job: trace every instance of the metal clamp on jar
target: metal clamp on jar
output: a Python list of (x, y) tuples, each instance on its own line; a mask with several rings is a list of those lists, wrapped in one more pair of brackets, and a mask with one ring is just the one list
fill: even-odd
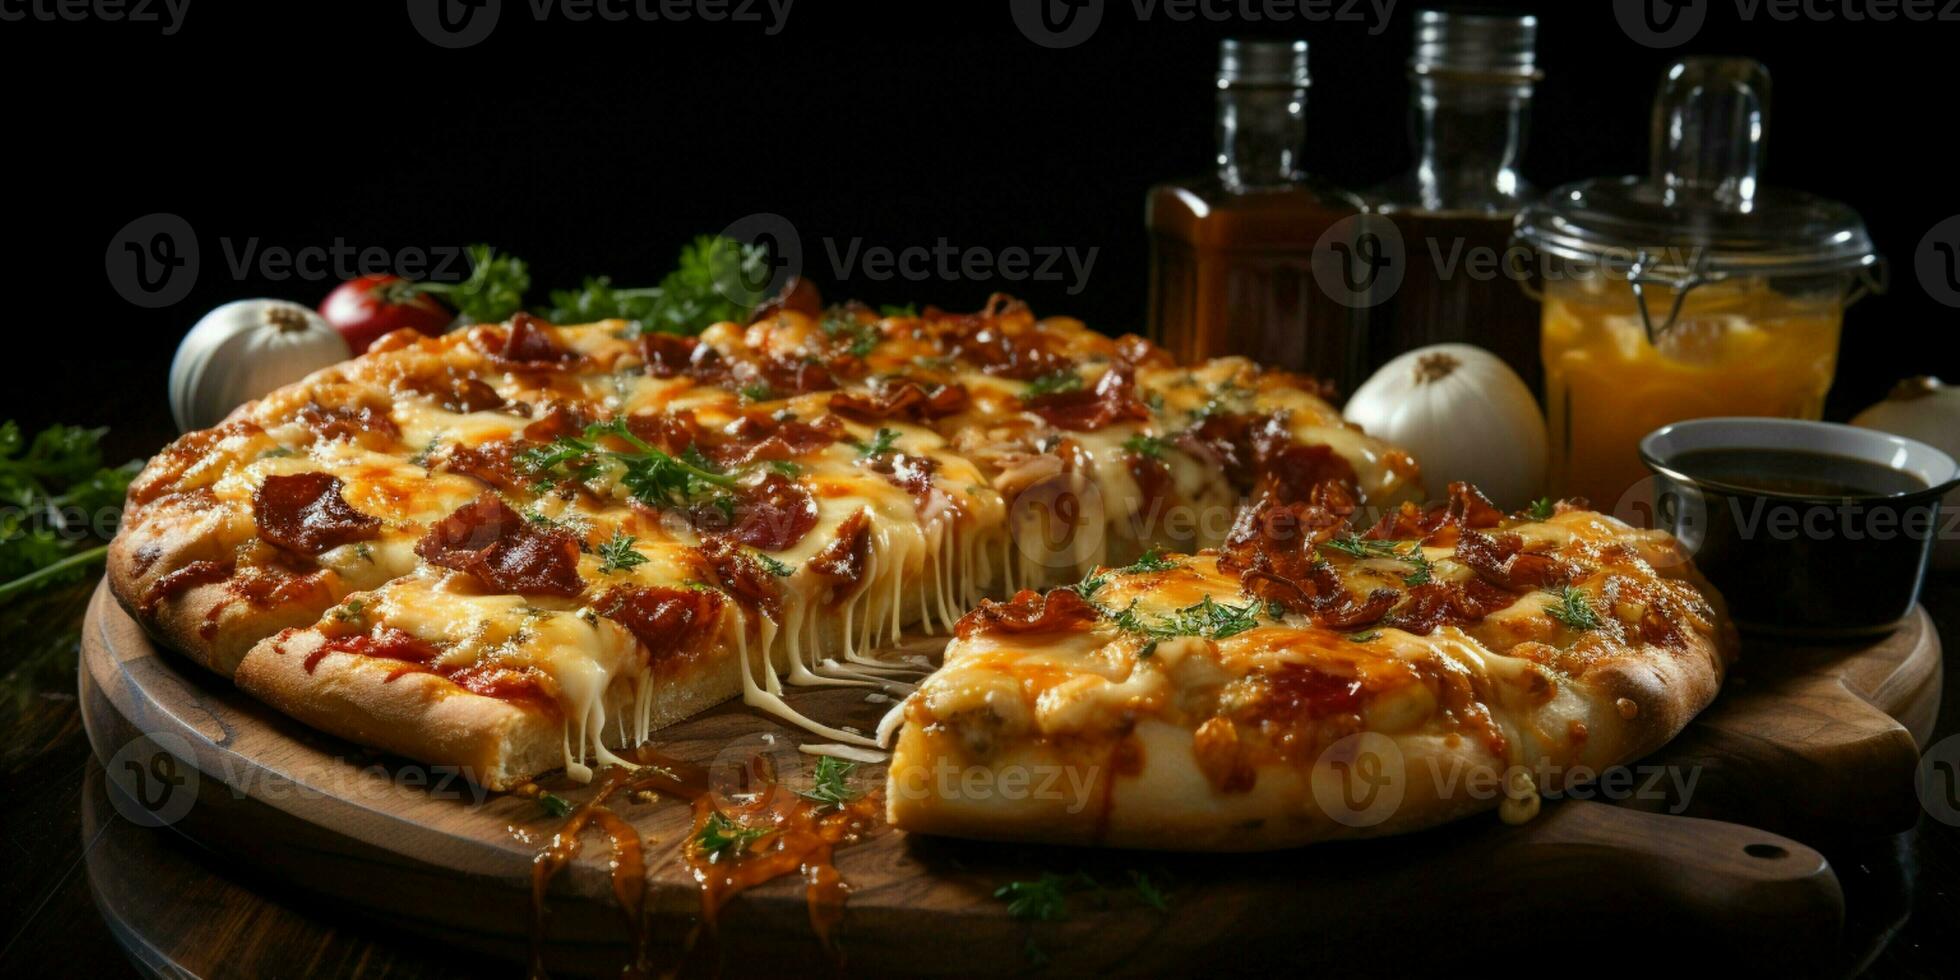
[(1750, 59), (1688, 58), (1669, 68), (1654, 102), (1651, 173), (1646, 177), (1602, 178), (1565, 185), (1519, 214), (1515, 236), (1542, 255), (1542, 342), (1553, 492), (1611, 508), (1646, 476), (1635, 449), (1643, 435), (1665, 424), (1700, 417), (1735, 415), (1817, 419), (1833, 378), (1844, 309), (1867, 291), (1883, 289), (1882, 266), (1860, 216), (1846, 205), (1798, 191), (1763, 188), (1759, 182), (1768, 123), (1769, 77), (1763, 65)]

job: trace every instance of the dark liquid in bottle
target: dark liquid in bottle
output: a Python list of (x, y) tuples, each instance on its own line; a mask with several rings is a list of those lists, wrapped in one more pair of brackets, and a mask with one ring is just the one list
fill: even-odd
[(1432, 344), (1454, 342), (1473, 344), (1500, 356), (1541, 399), (1543, 391), (1539, 304), (1527, 294), (1505, 265), (1506, 250), (1511, 248), (1512, 214), (1499, 213), (1398, 210), (1385, 213), (1400, 235), (1405, 258), (1405, 275), (1394, 293), (1368, 311), (1366, 327), (1373, 369), (1405, 351)]
[(1147, 220), (1152, 236), (1153, 262), (1151, 318), (1153, 336), (1182, 362), (1238, 353), (1264, 364), (1304, 372), (1334, 383), (1344, 395), (1363, 379), (1368, 352), (1360, 341), (1359, 315), (1321, 289), (1312, 272), (1313, 247), (1328, 228), (1358, 211), (1343, 200), (1306, 186), (1228, 193), (1214, 182), (1154, 187), (1148, 200)]

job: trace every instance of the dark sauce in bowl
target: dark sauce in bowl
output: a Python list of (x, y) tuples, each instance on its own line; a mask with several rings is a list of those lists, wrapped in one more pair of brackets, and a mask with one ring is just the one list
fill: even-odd
[(1659, 478), (1656, 501), (1661, 526), (1674, 533), (1692, 550), (1695, 562), (1726, 597), (1733, 619), (1748, 632), (1819, 638), (1864, 636), (1890, 629), (1914, 608), (1939, 519), (1939, 497), (1945, 488), (1933, 488), (1919, 474), (1869, 459), (1815, 450), (1740, 446), (1684, 449), (1647, 461)]
[(1809, 498), (1851, 498), (1890, 497), (1928, 489), (1928, 484), (1916, 474), (1867, 460), (1824, 452), (1760, 448), (1712, 448), (1686, 451), (1668, 459), (1668, 465), (1705, 486), (1761, 494)]

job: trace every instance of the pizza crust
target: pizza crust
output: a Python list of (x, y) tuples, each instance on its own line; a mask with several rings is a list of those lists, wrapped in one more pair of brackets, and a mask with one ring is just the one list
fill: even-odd
[[(327, 733), (432, 765), (457, 767), (463, 775), (492, 790), (506, 790), (544, 772), (563, 767), (569, 738), (562, 713), (531, 703), (477, 695), (436, 674), (418, 671), (402, 672), (400, 661), (330, 652), (308, 669), (305, 662), (327, 641), (319, 632), (295, 630), (268, 638), (254, 646), (239, 665), (235, 679), (240, 688), (299, 721)], [(660, 679), (652, 708), (650, 729), (686, 719), (741, 692), (739, 659), (733, 654), (703, 659), (695, 671)], [(609, 722), (629, 706), (625, 692), (617, 690), (609, 700), (604, 744), (615, 749), (624, 747), (620, 727)]]

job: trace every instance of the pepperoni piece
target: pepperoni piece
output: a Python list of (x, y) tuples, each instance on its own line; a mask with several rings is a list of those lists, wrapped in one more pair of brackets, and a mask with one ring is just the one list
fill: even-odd
[(518, 364), (555, 366), (579, 359), (579, 355), (559, 344), (554, 326), (527, 313), (519, 312), (511, 317), (509, 330), (500, 349), (495, 356), (502, 361)]
[(343, 497), (344, 484), (339, 478), (322, 472), (267, 476), (253, 494), (253, 515), (261, 538), (287, 550), (306, 555), (316, 555), (337, 546), (378, 537), (382, 526), (381, 520), (352, 508)]
[(955, 626), (956, 635), (962, 640), (993, 632), (1016, 634), (1041, 634), (1074, 632), (1088, 629), (1100, 619), (1100, 612), (1073, 589), (1056, 589), (1044, 595), (1032, 590), (1021, 590), (1006, 604), (983, 599), (979, 606), (962, 617)]
[(702, 653), (719, 627), (723, 596), (713, 590), (633, 586), (615, 586), (603, 594), (593, 606), (603, 616), (623, 626), (639, 640), (646, 652), (648, 665), (657, 667), (695, 657)]
[(691, 505), (687, 511), (690, 524), (699, 532), (725, 535), (739, 542), (764, 551), (779, 551), (789, 548), (802, 539), (817, 523), (818, 511), (814, 498), (799, 482), (781, 473), (769, 472), (758, 482), (739, 487), (727, 496)]
[(1023, 406), (1056, 427), (1074, 431), (1096, 431), (1120, 421), (1148, 421), (1151, 417), (1149, 409), (1136, 396), (1133, 367), (1119, 362), (1109, 368), (1092, 388), (1080, 388), (1037, 396), (1023, 400)]
[(495, 494), (488, 491), (437, 523), (415, 546), (416, 555), (436, 565), (470, 574), (486, 585), (501, 592), (575, 597), (585, 589), (577, 571), (578, 547), (573, 536), (526, 521)]
[(840, 392), (832, 396), (829, 404), (832, 411), (858, 422), (872, 424), (896, 418), (915, 423), (922, 423), (963, 412), (969, 407), (971, 399), (967, 389), (959, 383), (935, 386), (930, 390), (909, 378), (881, 383), (874, 393)]
[(856, 594), (868, 561), (870, 521), (867, 511), (859, 510), (840, 524), (832, 541), (808, 561), (807, 568), (832, 582), (831, 601), (836, 602)]

